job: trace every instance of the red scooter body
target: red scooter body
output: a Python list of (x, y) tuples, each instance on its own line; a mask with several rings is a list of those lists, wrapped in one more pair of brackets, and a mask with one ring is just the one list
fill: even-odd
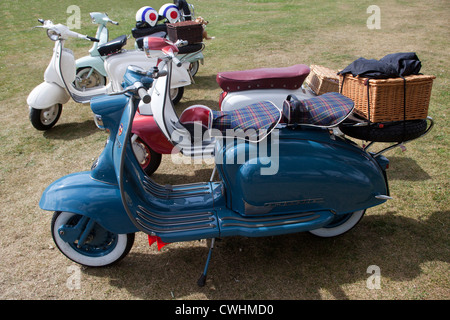
[(132, 133), (138, 135), (141, 140), (149, 147), (154, 151), (160, 154), (170, 154), (175, 147), (169, 142), (157, 125), (152, 115), (143, 115), (136, 113), (133, 123), (132, 128)]

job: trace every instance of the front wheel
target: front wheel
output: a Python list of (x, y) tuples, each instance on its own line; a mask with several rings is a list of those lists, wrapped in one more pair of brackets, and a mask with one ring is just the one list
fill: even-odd
[(37, 109), (30, 107), (29, 117), (32, 124), (36, 129), (41, 131), (48, 130), (54, 126), (59, 119), (62, 112), (62, 104), (56, 104), (44, 109)]
[(160, 164), (162, 159), (162, 155), (156, 152), (147, 145), (141, 138), (137, 137), (135, 141), (132, 144), (133, 151), (138, 161), (145, 173), (149, 176), (153, 174), (158, 168)]
[(89, 219), (77, 214), (69, 212), (55, 212), (52, 219), (51, 226), (52, 237), (59, 250), (66, 256), (73, 261), (82, 265), (90, 267), (102, 267), (110, 265), (119, 261), (125, 257), (129, 252), (134, 242), (135, 234), (117, 234), (110, 232), (95, 222), (94, 223), (83, 243), (78, 242), (83, 235), (83, 232), (89, 223)]
[(365, 210), (360, 210), (352, 213), (341, 215), (336, 216), (332, 222), (326, 226), (321, 228), (309, 231), (312, 234), (321, 237), (333, 237), (341, 235), (353, 228), (361, 219), (365, 213)]

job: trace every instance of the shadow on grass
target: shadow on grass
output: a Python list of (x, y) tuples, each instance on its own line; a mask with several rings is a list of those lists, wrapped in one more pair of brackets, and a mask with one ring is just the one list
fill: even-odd
[[(389, 213), (364, 217), (358, 226), (342, 236), (330, 239), (317, 238), (308, 233), (303, 233), (261, 238), (231, 237), (217, 242), (210, 265), (206, 286), (202, 288), (198, 287), (196, 282), (203, 269), (208, 250), (206, 244), (195, 246), (180, 247), (176, 244), (168, 245), (158, 252), (154, 249), (148, 249), (150, 253), (132, 252), (116, 266), (100, 269), (86, 269), (85, 272), (92, 276), (109, 277), (112, 286), (127, 290), (135, 297), (141, 299), (166, 299), (196, 297), (211, 299), (282, 299), (286, 300), (321, 299), (324, 291), (336, 299), (343, 300), (350, 299), (346, 292), (348, 285), (353, 285), (352, 290), (358, 290), (358, 296), (365, 293), (369, 296), (375, 292), (367, 287), (368, 280), (372, 273), (368, 272), (368, 267), (374, 265), (379, 267), (381, 288), (378, 292), (389, 298), (396, 298), (396, 288), (390, 288), (392, 282), (411, 280), (418, 277), (424, 272), (423, 263), (439, 261), (450, 262), (447, 231), (444, 227), (450, 223), (450, 211), (433, 213), (427, 220), (422, 221), (398, 216), (394, 213)], [(426, 291), (418, 293), (426, 296)], [(359, 282), (361, 287), (354, 289)]]
[(75, 140), (81, 138), (89, 136), (95, 133), (99, 130), (96, 126), (93, 120), (87, 120), (80, 123), (66, 123), (57, 125), (51, 129), (44, 132), (44, 137), (51, 139), (71, 140)]
[(194, 78), (194, 84), (195, 88), (203, 90), (215, 90), (220, 88), (217, 82), (216, 81), (216, 74), (212, 74), (214, 75), (196, 75)]
[(175, 106), (175, 110), (179, 117), (181, 115), (182, 111), (183, 111), (188, 107), (195, 105), (203, 105), (208, 107), (212, 109), (213, 110), (220, 110), (218, 101), (208, 100), (203, 100), (182, 101)]
[(420, 181), (432, 179), (417, 163), (414, 159), (402, 157), (397, 157), (388, 157), (390, 162), (390, 166), (387, 172), (389, 180), (397, 180)]

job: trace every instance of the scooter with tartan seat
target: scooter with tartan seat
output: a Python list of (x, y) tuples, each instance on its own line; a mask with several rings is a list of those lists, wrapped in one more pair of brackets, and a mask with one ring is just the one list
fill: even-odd
[(302, 107), (293, 106), (288, 99), (281, 110), (269, 101), (260, 101), (240, 109), (228, 111), (213, 111), (206, 106), (193, 106), (187, 114), (178, 117), (170, 97), (170, 87), (174, 46), (169, 43), (162, 51), (166, 53), (161, 64), (152, 73), (154, 89), (151, 98), (154, 120), (166, 138), (186, 156), (200, 156), (206, 153), (214, 154), (216, 172), (219, 178), (199, 183), (176, 185), (161, 185), (145, 174), (135, 157), (131, 144), (133, 118), (141, 100), (148, 103), (150, 98), (144, 85), (139, 81), (120, 92), (95, 98), (91, 102), (92, 112), (102, 116), (103, 125), (111, 131), (105, 148), (90, 171), (76, 173), (60, 178), (47, 187), (42, 196), (39, 206), (44, 210), (55, 211), (51, 224), (52, 236), (59, 250), (70, 259), (80, 264), (95, 267), (110, 265), (124, 258), (131, 249), (136, 231), (147, 233), (150, 241), (162, 244), (211, 238), (211, 244), (204, 269), (198, 282), (200, 286), (204, 285), (216, 238), (234, 236), (261, 237), (308, 231), (320, 237), (334, 237), (349, 231), (360, 221), (367, 209), (381, 204), (390, 199), (386, 170), (389, 162), (383, 155), (373, 155), (352, 141), (334, 134), (332, 130), (348, 117), (354, 106), (351, 100), (335, 92), (303, 101)]

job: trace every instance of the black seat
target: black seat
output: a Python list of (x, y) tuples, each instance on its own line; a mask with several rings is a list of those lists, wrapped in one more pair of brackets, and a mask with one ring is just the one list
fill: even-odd
[(165, 34), (161, 37), (165, 37), (167, 35), (167, 26), (164, 22), (164, 24), (158, 24), (152, 27), (147, 24), (143, 26), (138, 26), (138, 23), (136, 27), (132, 29), (132, 34), (135, 39), (141, 38), (143, 37), (152, 35), (160, 32)]
[(103, 56), (109, 55), (119, 51), (126, 45), (127, 41), (127, 36), (125, 35), (121, 35), (113, 40), (98, 46), (98, 51), (102, 57)]

